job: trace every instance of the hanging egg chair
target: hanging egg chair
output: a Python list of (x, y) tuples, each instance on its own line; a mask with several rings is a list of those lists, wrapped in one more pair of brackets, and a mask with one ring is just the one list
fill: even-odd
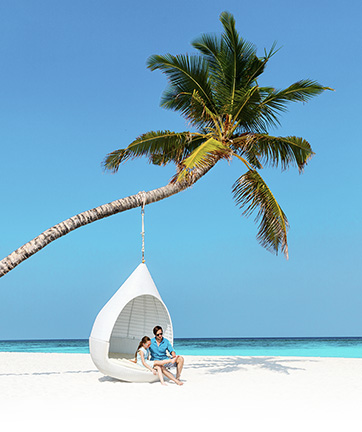
[(132, 382), (153, 382), (158, 380), (158, 376), (154, 374), (146, 368), (129, 360), (134, 358), (138, 345), (143, 336), (153, 337), (153, 328), (159, 324), (163, 329), (165, 337), (173, 344), (173, 331), (171, 319), (144, 261), (144, 225), (143, 221), (144, 211), (144, 205), (142, 211), (142, 236), (143, 240), (142, 253), (142, 262), (134, 271), (98, 314), (94, 323), (89, 340), (90, 355), (95, 365), (103, 374), (120, 380)]

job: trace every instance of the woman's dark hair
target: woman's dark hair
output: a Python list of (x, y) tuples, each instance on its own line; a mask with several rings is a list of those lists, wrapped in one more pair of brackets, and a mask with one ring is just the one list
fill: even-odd
[(143, 345), (144, 344), (151, 340), (150, 339), (148, 336), (144, 336), (140, 342), (138, 346), (137, 350), (135, 354), (135, 360), (137, 360), (137, 354), (139, 350)]
[(163, 330), (161, 326), (155, 326), (153, 330), (154, 335), (156, 335), (156, 333), (160, 330), (162, 330), (163, 332)]

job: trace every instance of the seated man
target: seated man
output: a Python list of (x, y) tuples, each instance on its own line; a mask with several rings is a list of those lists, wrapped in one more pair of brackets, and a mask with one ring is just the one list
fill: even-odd
[[(183, 368), (184, 362), (184, 358), (181, 356), (177, 356), (169, 340), (163, 337), (163, 329), (159, 326), (155, 326), (153, 330), (155, 337), (151, 341), (150, 350), (151, 356), (151, 360), (163, 360), (168, 358), (166, 351), (170, 351), (169, 352), (173, 359), (176, 357), (176, 362), (167, 364), (162, 367), (162, 370), (165, 376), (174, 381), (178, 384), (181, 383), (179, 380)], [(175, 366), (177, 370), (176, 375), (176, 382), (174, 376), (165, 368), (171, 368)]]

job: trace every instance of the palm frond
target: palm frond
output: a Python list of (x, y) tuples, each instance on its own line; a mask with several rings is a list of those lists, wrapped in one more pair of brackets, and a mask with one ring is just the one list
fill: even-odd
[(245, 157), (249, 164), (251, 164), (254, 169), (262, 169), (263, 167), (259, 161), (260, 155), (255, 145), (253, 145), (252, 134), (244, 133), (239, 136), (233, 137), (230, 141), (230, 146), (235, 154), (240, 156)]
[(274, 41), (268, 53), (265, 48), (264, 51), (264, 56), (265, 57), (259, 58), (255, 56), (252, 62), (250, 62), (249, 68), (247, 72), (248, 80), (248, 84), (255, 82), (255, 81), (265, 70), (265, 68), (267, 64), (271, 57), (273, 57), (280, 49), (281, 48), (276, 49), (276, 41), (275, 43)]
[(191, 45), (201, 53), (203, 57), (207, 62), (211, 73), (217, 75), (222, 74), (222, 63), (220, 59), (220, 52), (222, 52), (222, 46), (223, 42), (219, 36), (207, 34), (204, 34), (199, 37), (193, 41)]
[[(278, 50), (275, 49), (275, 42), (269, 52), (265, 52), (265, 56), (261, 58), (257, 58), (254, 45), (241, 39), (233, 28), (230, 33), (234, 33), (234, 37), (239, 39), (240, 44), (233, 47), (231, 43), (226, 43), (226, 38), (211, 34), (204, 34), (200, 36), (192, 42), (192, 46), (201, 53), (208, 64), (210, 73), (213, 77), (213, 81), (218, 84), (225, 84), (228, 80), (227, 75), (228, 71), (239, 69), (242, 74), (242, 79), (239, 83), (239, 89), (241, 82), (245, 88), (254, 83), (257, 78), (264, 72), (266, 64), (269, 60)], [(230, 59), (238, 59), (238, 64), (234, 63), (234, 68), (230, 68)], [(217, 92), (220, 90), (217, 86)], [(234, 38), (234, 45), (236, 41)]]
[[(258, 133), (266, 133), (272, 127), (276, 127), (280, 126), (279, 118), (280, 114), (287, 111), (287, 107), (290, 102), (305, 102), (326, 90), (333, 90), (328, 87), (324, 87), (314, 81), (306, 80), (297, 82), (283, 90), (277, 90), (271, 87), (259, 87), (255, 93), (253, 98), (238, 115), (235, 119), (237, 122), (236, 133), (242, 133), (246, 131), (252, 131)], [(241, 91), (241, 103), (243, 96)]]
[[(264, 102), (266, 99), (276, 89), (269, 87), (260, 87), (256, 84), (249, 100), (245, 103), (246, 92), (242, 90), (237, 93), (234, 112), (235, 128), (235, 133), (253, 132), (258, 133), (266, 133), (272, 127), (276, 127), (280, 125), (279, 120), (279, 112), (275, 107)], [(285, 105), (278, 108), (281, 111), (286, 111)], [(252, 87), (249, 92), (254, 88)]]
[(280, 250), (288, 259), (287, 231), (289, 226), (286, 216), (279, 205), (272, 193), (258, 172), (254, 170), (249, 170), (237, 180), (233, 186), (232, 192), (237, 205), (241, 208), (245, 208), (243, 215), (250, 216), (254, 211), (258, 211), (254, 220), (259, 224), (259, 229), (257, 235), (257, 239), (262, 246), (268, 250), (277, 254)]
[(211, 129), (212, 133), (216, 131), (221, 137), (222, 132), (221, 129), (221, 125), (219, 124), (219, 120), (215, 114), (209, 109), (203, 99), (195, 89), (192, 95), (190, 111), (195, 113), (195, 115), (198, 119), (198, 124), (200, 127), (200, 119), (204, 119), (204, 129)]
[(147, 63), (149, 69), (154, 70), (158, 69), (165, 73), (169, 81), (169, 85), (166, 89), (161, 99), (161, 106), (168, 109), (179, 111), (187, 118), (191, 121), (195, 122), (195, 112), (190, 112), (190, 104), (193, 93), (197, 91), (203, 99), (209, 110), (215, 111), (212, 91), (209, 79), (208, 68), (207, 62), (201, 56), (193, 55), (179, 55), (175, 56), (167, 54), (163, 56), (157, 55), (150, 56)]
[(234, 125), (230, 133), (233, 133), (237, 129), (243, 128), (243, 129), (248, 131), (253, 130), (255, 131), (261, 129), (260, 120), (257, 111), (257, 109), (261, 99), (259, 87), (256, 85), (250, 88), (242, 89), (238, 90), (235, 94), (234, 100), (234, 104), (229, 110), (232, 117), (234, 121)]
[(281, 137), (276, 137), (265, 134), (244, 134), (243, 136), (234, 138), (232, 144), (234, 150), (238, 150), (240, 154), (244, 155), (256, 168), (260, 168), (256, 160), (261, 164), (272, 167), (276, 167), (280, 166), (284, 170), (293, 165), (298, 167), (301, 174), (308, 161), (314, 154), (309, 143), (303, 138), (293, 136)]
[(213, 138), (209, 138), (200, 145), (184, 160), (182, 162), (180, 166), (180, 170), (177, 175), (177, 181), (182, 181), (188, 178), (192, 173), (195, 170), (203, 168), (209, 165), (217, 159), (228, 157), (226, 156), (230, 154), (230, 149), (221, 142)]
[(120, 165), (128, 160), (131, 156), (127, 149), (118, 149), (106, 155), (105, 159), (104, 159), (102, 164), (104, 168), (105, 169), (114, 172), (114, 173), (118, 171)]
[(143, 134), (137, 138), (126, 148), (117, 150), (107, 155), (103, 163), (104, 168), (114, 172), (118, 171), (120, 164), (131, 158), (145, 156), (149, 158), (150, 162), (160, 165), (164, 165), (170, 162), (178, 163), (190, 154), (201, 142), (205, 140), (205, 136), (201, 134), (186, 132), (179, 133), (166, 130), (167, 131), (151, 131)]
[(298, 168), (300, 173), (302, 173), (307, 163), (312, 157), (314, 154), (308, 141), (300, 137), (291, 136), (283, 137), (274, 137), (266, 134), (262, 135), (255, 134), (255, 147), (259, 155), (259, 160), (264, 164), (273, 167), (281, 166), (282, 170), (286, 169), (291, 165), (296, 165)]
[(199, 51), (207, 63), (210, 80), (210, 84), (212, 89), (215, 108), (216, 113), (225, 112), (224, 107), (230, 102), (230, 86), (226, 76), (228, 65), (228, 50), (222, 38), (218, 36), (205, 34), (198, 38), (192, 43), (193, 47)]
[(320, 94), (326, 90), (334, 90), (329, 87), (323, 86), (315, 81), (307, 79), (305, 80), (301, 80), (291, 85), (285, 89), (281, 90), (270, 89), (264, 100), (262, 102), (262, 106), (267, 106), (275, 110), (279, 110), (284, 111), (287, 103), (292, 102), (306, 102), (311, 99), (311, 98)]
[(223, 12), (220, 16), (220, 20), (224, 28), (224, 33), (222, 34), (222, 38), (227, 49), (223, 57), (224, 62), (223, 66), (225, 79), (230, 91), (230, 98), (229, 105), (233, 106), (236, 91), (241, 88), (245, 88), (245, 83), (248, 81), (250, 69), (255, 69), (255, 62), (260, 62), (256, 54), (256, 46), (240, 37), (236, 29), (234, 16), (227, 12)]

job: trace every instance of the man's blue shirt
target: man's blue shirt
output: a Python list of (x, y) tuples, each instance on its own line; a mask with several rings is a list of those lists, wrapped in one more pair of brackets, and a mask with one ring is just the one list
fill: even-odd
[(168, 339), (164, 338), (162, 340), (160, 344), (158, 346), (156, 339), (157, 338), (152, 338), (151, 341), (150, 350), (151, 356), (151, 360), (164, 360), (169, 358), (166, 353), (168, 350), (170, 354), (174, 350), (171, 344)]

